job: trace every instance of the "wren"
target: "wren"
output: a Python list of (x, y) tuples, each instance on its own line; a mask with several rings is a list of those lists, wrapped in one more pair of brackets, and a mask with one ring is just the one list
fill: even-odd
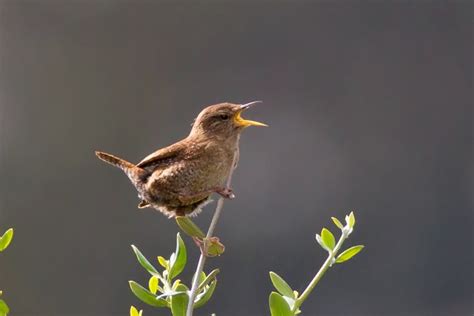
[(241, 112), (261, 101), (255, 101), (245, 104), (222, 103), (209, 106), (202, 110), (194, 121), (190, 134), (185, 138), (167, 147), (160, 149), (149, 155), (136, 165), (130, 162), (107, 153), (97, 151), (96, 154), (98, 158), (123, 170), (137, 190), (140, 201), (138, 208), (152, 207), (158, 210), (170, 218), (178, 216), (193, 216), (199, 213), (204, 205), (210, 201), (210, 197), (214, 192), (226, 198), (234, 198), (233, 191), (225, 186), (225, 181), (231, 169), (236, 167), (237, 163), (234, 155), (238, 156), (240, 135), (243, 129), (249, 126), (268, 126), (262, 123), (241, 118)]

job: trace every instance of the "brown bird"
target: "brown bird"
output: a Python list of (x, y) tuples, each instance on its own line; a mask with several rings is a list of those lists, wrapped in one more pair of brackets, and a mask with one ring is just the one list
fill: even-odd
[(122, 159), (106, 153), (97, 151), (96, 155), (102, 160), (123, 170), (137, 190), (141, 201), (138, 208), (153, 207), (169, 217), (192, 215), (196, 215), (209, 200), (211, 193), (217, 193), (226, 198), (233, 198), (234, 194), (230, 188), (225, 187), (225, 181), (232, 167), (234, 154), (238, 155), (240, 134), (245, 127), (252, 126), (267, 126), (262, 123), (241, 118), (242, 111), (261, 101), (255, 101), (245, 104), (222, 103), (210, 106), (201, 111), (192, 126), (190, 134), (182, 140), (165, 148), (160, 149), (146, 157), (136, 165)]

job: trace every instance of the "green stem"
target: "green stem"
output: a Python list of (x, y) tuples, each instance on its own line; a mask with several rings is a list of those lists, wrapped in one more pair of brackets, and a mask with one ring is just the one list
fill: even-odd
[(298, 309), (311, 293), (325, 273), (331, 266), (334, 262), (335, 258), (343, 243), (347, 238), (349, 234), (343, 231), (335, 247), (329, 254), (327, 258), (315, 276), (311, 281), (303, 292), (298, 298), (295, 302), (292, 312), (295, 313)]

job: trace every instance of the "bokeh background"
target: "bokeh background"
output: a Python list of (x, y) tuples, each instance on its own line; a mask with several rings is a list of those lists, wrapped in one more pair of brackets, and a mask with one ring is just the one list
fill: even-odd
[[(472, 263), (473, 236), (472, 17), (472, 1), (276, 1), (232, 2), (204, 1), (199, 3), (168, 1), (34, 1), (0, 0), (0, 229), (15, 227), (16, 236), (10, 249), (0, 255), (0, 283), (14, 315), (127, 315), (130, 304), (143, 307), (130, 292), (126, 280), (146, 281), (146, 274), (136, 261), (129, 246), (134, 242), (147, 256), (168, 255), (173, 249), (177, 225), (153, 210), (138, 211), (136, 194), (123, 173), (97, 160), (92, 152), (98, 148), (134, 161), (187, 135), (192, 121), (203, 106), (223, 101), (244, 102), (260, 99), (266, 102), (246, 113), (248, 117), (269, 123), (270, 128), (248, 128), (241, 138), (241, 160), (232, 185), (238, 198), (227, 203), (216, 233), (228, 247), (224, 256), (211, 260), (206, 268), (220, 267), (219, 284), (213, 300), (196, 315), (268, 315), (267, 299), (271, 288), (267, 271), (276, 271), (301, 291), (326, 257), (313, 238), (323, 226), (331, 227), (330, 218), (356, 210), (357, 228), (347, 245), (363, 243), (368, 247), (351, 262), (331, 269), (303, 307), (304, 315), (473, 315), (473, 284)], [(189, 238), (190, 261), (182, 280), (189, 282), (198, 254)], [(203, 227), (207, 226), (214, 209), (211, 205), (196, 221)], [(145, 309), (145, 315), (167, 315), (167, 311)]]

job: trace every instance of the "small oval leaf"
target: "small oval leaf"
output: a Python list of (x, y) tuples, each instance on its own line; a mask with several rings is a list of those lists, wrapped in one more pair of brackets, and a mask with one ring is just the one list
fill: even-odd
[(187, 292), (188, 291), (187, 287), (182, 284), (179, 284), (176, 290), (179, 292), (183, 292), (182, 293), (175, 295), (171, 296), (171, 307), (172, 315), (175, 316), (185, 316), (189, 298)]
[(202, 270), (199, 276), (199, 284), (201, 284), (206, 278), (207, 277), (205, 272), (203, 271)]
[(132, 248), (136, 256), (138, 261), (142, 267), (146, 269), (150, 274), (159, 276), (159, 272), (156, 269), (146, 258), (140, 251), (138, 248), (133, 245), (131, 245)]
[(271, 313), (271, 316), (293, 316), (293, 314), (287, 302), (280, 294), (276, 292), (272, 292), (269, 297), (269, 305)]
[(342, 230), (344, 226), (342, 224), (337, 218), (333, 217), (331, 217), (332, 220), (337, 227)]
[(149, 284), (149, 289), (151, 293), (156, 295), (158, 288), (159, 281), (157, 277), (156, 276), (152, 276), (149, 280), (148, 286)]
[(283, 296), (283, 297), (288, 304), (290, 308), (290, 310), (293, 310), (296, 300), (294, 298)]
[(163, 257), (162, 256), (158, 256), (157, 259), (159, 263), (163, 268), (168, 269), (169, 267), (168, 261)]
[(143, 302), (152, 306), (157, 307), (164, 307), (168, 306), (168, 304), (165, 300), (160, 298), (156, 298), (156, 296), (140, 285), (134, 281), (129, 281), (129, 285), (131, 290), (135, 295), (138, 298)]
[(288, 284), (284, 279), (274, 272), (269, 273), (271, 281), (277, 291), (284, 296), (291, 297), (289, 298), (294, 298), (294, 293), (290, 286)]
[(204, 273), (204, 279), (201, 280), (203, 281), (200, 281), (197, 292), (198, 292), (212, 281), (216, 279), (216, 275), (221, 271), (218, 269), (214, 269), (206, 276)]
[(202, 239), (206, 236), (202, 231), (189, 217), (183, 216), (177, 216), (176, 219), (177, 225), (187, 234), (192, 237), (197, 237)]
[(184, 269), (185, 266), (187, 261), (187, 252), (186, 247), (179, 233), (178, 232), (176, 239), (176, 244), (175, 257), (174, 255), (172, 259), (170, 257), (170, 278), (172, 279), (179, 275)]
[(0, 299), (0, 315), (3, 316), (8, 314), (9, 312), (10, 311), (8, 306), (5, 301)]
[(8, 247), (12, 240), (14, 233), (14, 232), (13, 228), (10, 228), (4, 233), (2, 237), (0, 237), (0, 251), (2, 251), (6, 249)]
[(172, 286), (172, 290), (175, 291), (176, 291), (177, 288), (180, 283), (181, 285), (181, 281), (182, 280), (178, 279), (174, 281)]
[(334, 235), (328, 230), (329, 229), (323, 228), (321, 232), (321, 238), (324, 243), (329, 249), (333, 250), (335, 246), (335, 239)]
[(353, 228), (355, 224), (355, 217), (354, 212), (351, 212), (349, 216), (349, 220), (348, 223), (351, 228)]
[(325, 244), (322, 239), (320, 235), (318, 234), (316, 234), (316, 239), (318, 243), (324, 250), (329, 251), (331, 250), (325, 245)]
[(362, 245), (358, 245), (349, 248), (344, 251), (337, 257), (336, 262), (337, 263), (341, 263), (346, 261), (352, 258), (353, 257), (363, 249), (365, 247)]
[(194, 308), (198, 308), (202, 306), (209, 301), (209, 300), (212, 296), (216, 287), (217, 281), (217, 279), (214, 279), (209, 285), (205, 287), (203, 292), (198, 295), (197, 296), (194, 302)]
[(130, 309), (130, 316), (139, 316), (139, 313), (137, 309), (133, 306), (131, 306)]

